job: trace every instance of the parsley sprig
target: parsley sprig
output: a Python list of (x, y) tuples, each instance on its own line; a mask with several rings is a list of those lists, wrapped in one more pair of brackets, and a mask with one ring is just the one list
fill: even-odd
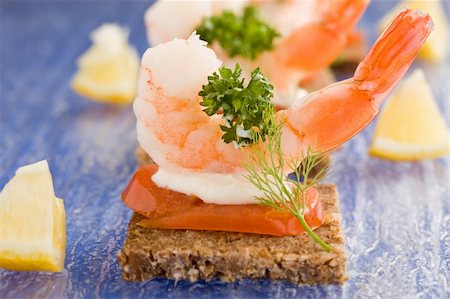
[(225, 11), (218, 15), (202, 19), (202, 22), (196, 30), (202, 39), (210, 43), (217, 41), (223, 49), (227, 52), (230, 57), (241, 56), (254, 60), (260, 53), (273, 49), (273, 41), (279, 34), (276, 30), (259, 18), (256, 7), (250, 6), (246, 6), (242, 16), (237, 16), (231, 11)]
[(256, 132), (263, 140), (268, 132), (268, 126), (271, 124), (263, 121), (273, 105), (269, 102), (273, 95), (273, 85), (264, 77), (259, 68), (255, 69), (251, 74), (250, 82), (244, 88), (244, 81), (241, 77), (242, 70), (237, 63), (233, 71), (223, 65), (219, 70), (208, 77), (208, 84), (203, 86), (199, 94), (202, 98), (200, 105), (205, 107), (203, 111), (210, 116), (222, 109), (222, 116), (225, 120), (225, 125), (221, 125), (221, 129), (224, 133), (222, 139), (227, 143), (233, 142), (237, 147), (249, 145), (255, 141)]
[[(327, 251), (332, 251), (332, 247), (317, 236), (305, 220), (305, 209), (306, 205), (305, 200), (309, 188), (315, 185), (318, 181), (328, 171), (329, 164), (324, 162), (327, 157), (313, 148), (315, 147), (309, 147), (304, 158), (301, 162), (302, 167), (297, 167), (301, 164), (298, 159), (291, 157), (288, 159), (283, 155), (281, 147), (281, 140), (282, 124), (275, 120), (275, 113), (273, 112), (267, 115), (265, 121), (270, 123), (268, 132), (267, 141), (259, 146), (249, 153), (249, 158), (245, 165), (247, 172), (246, 178), (263, 192), (265, 196), (257, 198), (262, 205), (270, 207), (274, 209), (287, 211), (296, 217), (309, 235), (313, 239)], [(295, 174), (295, 179), (288, 179), (285, 174), (286, 167)], [(260, 141), (262, 137), (258, 134), (254, 137)], [(325, 165), (318, 170), (317, 165)], [(313, 170), (317, 171), (313, 174)]]

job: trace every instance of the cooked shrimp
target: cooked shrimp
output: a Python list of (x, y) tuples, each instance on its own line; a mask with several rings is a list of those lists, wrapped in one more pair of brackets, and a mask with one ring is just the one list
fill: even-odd
[(147, 50), (142, 59), (141, 72), (138, 89), (138, 97), (135, 101), (134, 108), (137, 119), (137, 133), (140, 144), (158, 165), (167, 168), (180, 167), (193, 170), (215, 172), (230, 172), (239, 167), (239, 152), (230, 144), (225, 144), (221, 139), (221, 132), (219, 126), (222, 122), (220, 117), (209, 117), (203, 112), (199, 102), (198, 94), (207, 77), (217, 70), (222, 65), (212, 50), (206, 47), (206, 43), (193, 34), (188, 40), (176, 39), (167, 43)]
[[(353, 34), (355, 26), (368, 4), (369, 0), (315, 0), (313, 1), (252, 1), (260, 10), (263, 18), (281, 33), (281, 37), (275, 43), (274, 50), (264, 52), (253, 61), (242, 57), (231, 57), (216, 43), (211, 45), (225, 66), (232, 67), (238, 62), (244, 70), (243, 74), (246, 78), (254, 68), (259, 66), (275, 87), (275, 93), (274, 102), (287, 108), (296, 95), (299, 82), (315, 73), (329, 66), (345, 48), (347, 44), (347, 38)], [(245, 1), (207, 1), (191, 2), (185, 8), (185, 1), (175, 5), (172, 1), (158, 1), (155, 5), (151, 6), (146, 13), (145, 18), (149, 40), (153, 46), (176, 38), (186, 38), (200, 23), (203, 17), (214, 15), (225, 9), (239, 12), (249, 2)]]
[[(222, 133), (219, 126), (223, 122), (219, 115), (209, 117), (202, 110), (198, 93), (209, 76), (222, 65), (212, 50), (207, 47), (194, 33), (188, 40), (177, 39), (147, 50), (143, 56), (138, 95), (133, 107), (137, 118), (137, 133), (140, 144), (153, 160), (163, 168), (196, 172), (223, 173), (241, 173), (244, 151), (224, 142), (221, 138)], [(305, 105), (295, 105), (288, 109), (278, 112), (278, 118), (283, 122), (282, 149), (284, 154), (300, 158), (306, 148), (313, 144), (321, 151), (328, 151), (345, 142), (369, 124), (377, 114), (381, 103), (404, 74), (414, 59), (432, 29), (432, 22), (429, 16), (410, 10), (403, 10), (393, 21), (373, 46), (368, 54), (358, 67), (353, 78), (334, 84), (308, 95), (306, 99), (300, 99)]]

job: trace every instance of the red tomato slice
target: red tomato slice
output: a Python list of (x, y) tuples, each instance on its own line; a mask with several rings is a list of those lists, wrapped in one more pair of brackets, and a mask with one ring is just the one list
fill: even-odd
[[(138, 170), (123, 193), (122, 198), (126, 205), (138, 213), (148, 218), (138, 224), (151, 228), (227, 231), (263, 234), (279, 236), (302, 234), (304, 230), (298, 220), (288, 212), (275, 210), (271, 208), (255, 204), (237, 205), (221, 205), (205, 203), (198, 198), (157, 186), (151, 179), (158, 169), (158, 165), (145, 165)], [(308, 209), (304, 218), (312, 229), (321, 225), (324, 219), (323, 212), (317, 189), (309, 188), (306, 201)]]

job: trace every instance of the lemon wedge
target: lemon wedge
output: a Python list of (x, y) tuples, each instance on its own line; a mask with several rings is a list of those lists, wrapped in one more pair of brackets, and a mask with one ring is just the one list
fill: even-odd
[(77, 61), (79, 71), (75, 75), (71, 83), (72, 89), (81, 95), (93, 100), (109, 103), (125, 104), (132, 101), (136, 93), (139, 63), (137, 51), (133, 47), (128, 44), (128, 31), (115, 24), (104, 24), (90, 34), (93, 44)]
[(376, 127), (374, 138), (371, 147), (369, 151), (371, 155), (394, 160), (415, 160), (435, 158), (450, 154), (450, 131), (435, 102), (429, 86), (422, 70), (417, 69), (407, 78), (402, 83), (394, 95), (390, 99), (381, 115)]
[(419, 57), (431, 62), (441, 62), (446, 60), (449, 49), (449, 38), (450, 30), (443, 6), (440, 0), (405, 0), (399, 4), (382, 18), (378, 25), (380, 33), (385, 28), (392, 19), (401, 9), (406, 8), (418, 9), (424, 13), (428, 13), (432, 17), (434, 25), (434, 31), (431, 33), (419, 54)]
[(19, 168), (14, 176), (5, 186), (0, 194), (0, 268), (23, 271), (46, 271), (59, 272), (63, 270), (64, 264), (66, 240), (65, 213), (63, 200), (55, 197), (52, 178), (47, 161), (41, 161), (36, 163)]

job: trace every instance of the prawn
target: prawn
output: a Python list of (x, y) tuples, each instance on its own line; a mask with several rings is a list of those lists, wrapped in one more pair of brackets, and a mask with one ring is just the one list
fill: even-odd
[[(200, 173), (229, 174), (243, 173), (243, 159), (244, 151), (224, 142), (221, 138), (222, 133), (219, 126), (224, 123), (219, 115), (208, 116), (202, 110), (198, 93), (209, 76), (221, 66), (221, 62), (210, 48), (206, 48), (206, 43), (193, 34), (188, 40), (176, 39), (170, 42), (148, 49), (143, 56), (138, 89), (138, 95), (134, 103), (134, 109), (137, 119), (137, 134), (140, 145), (161, 168)], [(375, 43), (357, 68), (352, 78), (333, 84), (299, 99), (289, 109), (277, 111), (277, 119), (281, 120), (283, 126), (281, 140), (283, 155), (301, 158), (306, 149), (313, 145), (320, 151), (328, 151), (342, 144), (359, 132), (371, 122), (378, 113), (380, 105), (408, 69), (433, 27), (430, 16), (406, 8), (398, 14)]]
[(270, 80), (275, 87), (274, 103), (283, 107), (287, 107), (297, 95), (299, 82), (319, 72), (330, 65), (346, 47), (348, 39), (353, 35), (355, 26), (368, 4), (369, 0), (316, 0), (312, 1), (200, 1), (187, 4), (183, 1), (176, 4), (170, 1), (159, 1), (149, 8), (145, 15), (149, 43), (154, 46), (160, 43), (167, 42), (175, 38), (187, 38), (204, 17), (217, 14), (226, 9), (236, 12), (241, 12), (244, 6), (251, 4), (257, 7), (265, 20), (280, 32), (281, 37), (276, 40), (273, 50), (264, 52), (254, 60), (250, 60), (243, 57), (231, 57), (216, 43), (210, 45), (225, 65), (232, 68), (238, 62), (243, 69), (243, 75), (248, 78), (254, 68), (259, 67)]

